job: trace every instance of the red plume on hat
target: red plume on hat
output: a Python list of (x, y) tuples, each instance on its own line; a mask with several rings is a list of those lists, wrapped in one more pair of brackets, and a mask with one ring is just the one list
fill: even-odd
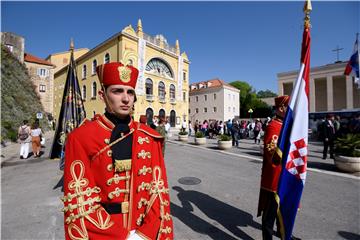
[(122, 63), (118, 62), (110, 62), (112, 63), (108, 63), (101, 65), (99, 65), (96, 70), (97, 70), (97, 73), (100, 83), (105, 86), (114, 85), (124, 85), (129, 86), (135, 89), (139, 72), (135, 67), (128, 65), (123, 65)]

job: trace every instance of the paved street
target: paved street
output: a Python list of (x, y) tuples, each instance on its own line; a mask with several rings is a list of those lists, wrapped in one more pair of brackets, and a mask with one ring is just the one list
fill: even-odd
[[(259, 189), (261, 164), (257, 146), (249, 140), (242, 141), (239, 149), (232, 149), (225, 152), (216, 149), (215, 140), (210, 140), (208, 145), (204, 147), (197, 147), (190, 143), (185, 144), (177, 141), (174, 136), (167, 144), (165, 156), (169, 180), (171, 200), (171, 206), (174, 223), (175, 239), (261, 239), (260, 220), (256, 215)], [(47, 159), (50, 146), (50, 140), (48, 140), (42, 157), (38, 159), (30, 158), (24, 161), (18, 158), (18, 145), (11, 145), (2, 149), (1, 169), (2, 191), (1, 204), (2, 216), (1, 239), (63, 239), (63, 219), (60, 210), (62, 206), (59, 198), (62, 194), (59, 189), (53, 189), (61, 177), (61, 173), (58, 169), (58, 161)], [(309, 170), (301, 204), (301, 210), (298, 215), (294, 231), (295, 235), (304, 239), (360, 239), (360, 211), (359, 204), (360, 192), (359, 177), (350, 174), (338, 173), (333, 166), (332, 160), (322, 160), (318, 157), (321, 153), (321, 146), (314, 144), (310, 149)]]

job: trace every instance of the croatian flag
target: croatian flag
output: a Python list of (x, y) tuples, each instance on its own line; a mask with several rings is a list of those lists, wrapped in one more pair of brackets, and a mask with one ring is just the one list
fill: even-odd
[(279, 209), (278, 214), (280, 221), (282, 238), (287, 240), (291, 238), (296, 215), (299, 205), (306, 178), (308, 147), (308, 117), (309, 95), (310, 52), (310, 29), (308, 25), (304, 28), (302, 45), (301, 66), (300, 71), (290, 98), (290, 102), (285, 116), (278, 143), (278, 147), (277, 151), (281, 157), (282, 170), (279, 179), (277, 196), (278, 196)]
[(345, 69), (344, 74), (345, 75), (349, 75), (352, 73), (355, 77), (355, 82), (358, 86), (358, 88), (360, 88), (359, 71), (359, 56), (358, 37), (358, 33), (357, 35), (354, 47), (353, 53)]

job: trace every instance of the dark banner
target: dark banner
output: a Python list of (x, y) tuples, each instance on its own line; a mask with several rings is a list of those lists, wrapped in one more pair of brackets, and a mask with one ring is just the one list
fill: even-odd
[(86, 116), (86, 115), (81, 95), (81, 91), (79, 85), (76, 71), (76, 67), (73, 55), (73, 50), (71, 50), (70, 65), (69, 63), (68, 69), (67, 76), (64, 89), (63, 97), (59, 117), (57, 122), (57, 126), (50, 154), (50, 159), (61, 159), (60, 168), (62, 169), (64, 161), (63, 157), (64, 153), (64, 147), (66, 139), (67, 134), (68, 134), (82, 123)]

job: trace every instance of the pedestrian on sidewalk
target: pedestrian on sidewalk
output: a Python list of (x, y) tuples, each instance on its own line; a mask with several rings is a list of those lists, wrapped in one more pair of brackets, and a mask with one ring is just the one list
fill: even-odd
[(254, 128), (254, 139), (256, 145), (256, 143), (260, 144), (260, 138), (259, 134), (262, 128), (262, 124), (259, 118), (257, 119), (256, 120)]
[(20, 159), (27, 159), (29, 152), (29, 147), (31, 140), (30, 132), (31, 130), (29, 126), (28, 125), (28, 120), (24, 120), (22, 125), (19, 127), (18, 132), (18, 141), (20, 144)]
[(192, 136), (191, 135), (193, 131), (192, 121), (191, 123), (190, 119), (188, 122), (189, 130), (188, 136)]
[(169, 120), (169, 118), (166, 118), (165, 121), (165, 129), (167, 136), (167, 137), (171, 137), (170, 129), (171, 127)]
[(37, 122), (36, 120), (32, 126), (31, 131), (31, 132), (32, 150), (35, 158), (39, 157), (40, 156), (41, 142), (41, 138), (43, 134), (41, 129), (39, 126), (38, 120)]
[[(164, 140), (166, 140), (166, 133), (165, 122), (165, 118), (163, 117), (159, 117), (158, 125), (155, 130), (164, 138)], [(165, 152), (165, 147), (166, 141), (165, 141), (164, 141), (162, 145), (162, 149), (163, 157)]]
[[(265, 131), (264, 142), (264, 149), (261, 179), (261, 184), (257, 215), (258, 217), (262, 215), (262, 235), (264, 240), (272, 240), (274, 223), (276, 219), (277, 231), (276, 235), (279, 236), (280, 224), (277, 214), (278, 204), (276, 200), (276, 196), (281, 168), (280, 162), (275, 151), (283, 122), (290, 97), (285, 95), (275, 98), (276, 117), (270, 121)], [(293, 240), (298, 238), (292, 237)]]
[(95, 115), (93, 120), (85, 122), (68, 135), (65, 148), (64, 191), (64, 227), (66, 240), (73, 239), (129, 240), (142, 239), (173, 239), (173, 226), (170, 214), (170, 201), (166, 170), (162, 150), (164, 139), (161, 135), (149, 126), (135, 121), (131, 117), (130, 113), (136, 101), (135, 88), (139, 72), (135, 67), (117, 62), (110, 62), (97, 67), (98, 78), (102, 89), (98, 92), (100, 99), (105, 103), (105, 113)]
[(239, 143), (239, 136), (240, 128), (237, 120), (233, 119), (232, 122), (231, 134), (232, 136), (232, 146), (234, 146), (238, 147)]
[(323, 158), (321, 159), (326, 159), (327, 157), (328, 148), (330, 148), (330, 158), (334, 158), (334, 141), (336, 136), (336, 132), (334, 124), (334, 117), (332, 114), (328, 114), (324, 123), (323, 124), (324, 135), (323, 144), (324, 145), (323, 150)]
[(181, 131), (184, 132), (186, 131), (187, 127), (186, 119), (184, 119), (182, 123)]

